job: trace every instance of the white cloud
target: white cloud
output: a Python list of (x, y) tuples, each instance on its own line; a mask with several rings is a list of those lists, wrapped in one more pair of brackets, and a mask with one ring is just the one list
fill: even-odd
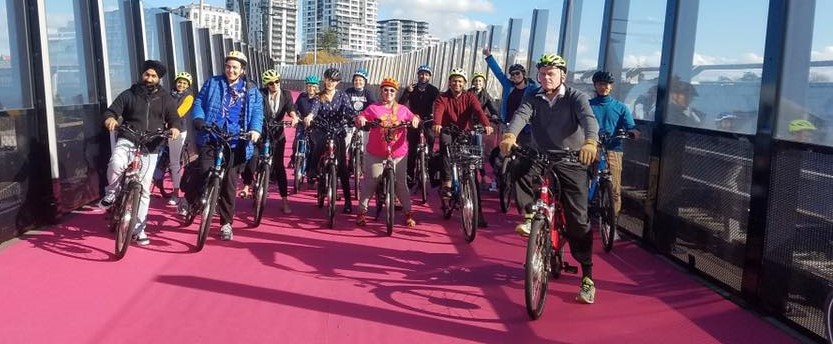
[(413, 0), (406, 2), (395, 0), (380, 0), (379, 8), (385, 7), (386, 12), (391, 14), (393, 18), (385, 18), (379, 15), (379, 20), (390, 19), (407, 19), (425, 21), (429, 23), (429, 32), (443, 40), (476, 30), (483, 30), (489, 25), (473, 18), (468, 14), (480, 12), (486, 13), (495, 11), (491, 1), (485, 0), (458, 0), (450, 2), (446, 0)]
[(823, 48), (819, 51), (814, 51), (816, 50), (811, 51), (811, 59), (812, 61), (816, 61), (833, 60), (833, 46), (828, 46)]
[(746, 53), (741, 56), (741, 63), (763, 63), (763, 56), (753, 53)]
[(660, 65), (661, 53), (660, 51), (656, 51), (648, 55), (626, 55), (624, 59), (623, 66), (626, 68), (649, 67), (657, 67)]

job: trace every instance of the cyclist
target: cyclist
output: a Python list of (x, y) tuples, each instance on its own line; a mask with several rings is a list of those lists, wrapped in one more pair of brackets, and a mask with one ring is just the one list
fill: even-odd
[[(258, 141), (262, 131), (264, 118), (263, 111), (263, 96), (254, 82), (248, 80), (245, 70), (248, 64), (248, 60), (245, 54), (239, 51), (231, 51), (225, 58), (223, 75), (213, 76), (204, 83), (194, 104), (193, 115), (195, 129), (199, 131), (196, 137), (196, 143), (199, 149), (199, 165), (202, 177), (206, 176), (215, 163), (215, 151), (207, 143), (211, 138), (209, 133), (203, 130), (205, 126), (211, 125), (228, 134), (237, 134), (248, 131), (251, 141), (235, 140), (229, 143), (232, 149), (226, 157), (227, 171), (222, 181), (218, 201), (221, 223), (220, 236), (221, 240), (233, 240), (232, 225), (236, 199), (235, 194), (237, 178), (245, 164), (252, 156), (254, 151), (253, 143)], [(192, 200), (197, 197), (187, 197)]]
[[(381, 101), (366, 108), (356, 119), (357, 127), (364, 127), (368, 121), (380, 120), (382, 127), (394, 125), (404, 122), (411, 122), (412, 127), (418, 128), (419, 120), (407, 107), (397, 103), (395, 98), (399, 87), (398, 81), (393, 78), (384, 78), (380, 84), (381, 94)], [(364, 163), (364, 169), (369, 172), (368, 181), (363, 184), (358, 214), (356, 222), (359, 226), (365, 225), (369, 199), (374, 193), (377, 183), (372, 181), (378, 180), (382, 175), (384, 167), (383, 163), (387, 156), (387, 143), (380, 128), (374, 126), (368, 134), (367, 154)], [(410, 196), (406, 183), (406, 171), (404, 158), (407, 153), (407, 139), (406, 135), (397, 134), (392, 145), (392, 154), (395, 166), (395, 190), (397, 198), (401, 201), (404, 213), (406, 226), (412, 228), (416, 226), (411, 210)]]
[[(283, 126), (275, 128), (269, 126), (274, 122), (281, 122), (287, 115), (294, 126), (298, 120), (290, 91), (280, 88), (280, 75), (273, 68), (263, 72), (261, 80), (265, 86), (260, 90), (263, 96), (264, 134), (271, 135), (272, 169), (270, 179), (277, 180), (279, 192), (282, 199), (282, 213), (291, 214), (288, 199), (288, 185), (284, 157), (286, 139)], [(247, 164), (242, 174), (244, 187), (239, 196), (244, 197), (250, 197), (250, 187), (254, 179), (254, 173), (257, 169), (259, 149), (255, 149), (254, 156)]]
[[(177, 111), (181, 119), (180, 126), (183, 129), (177, 139), (168, 141), (170, 167), (171, 171), (173, 187), (172, 195), (168, 202), (168, 205), (177, 205), (179, 201), (178, 195), (184, 166), (181, 166), (179, 159), (187, 137), (187, 129), (190, 124), (187, 121), (191, 114), (194, 98), (191, 86), (192, 82), (192, 77), (190, 73), (186, 72), (180, 72), (175, 75), (175, 89), (171, 91), (172, 97), (177, 100), (179, 105)], [(161, 185), (162, 180), (158, 181)]]
[[(445, 147), (453, 143), (455, 138), (448, 132), (441, 132), (443, 126), (453, 124), (464, 130), (470, 129), (472, 124), (478, 122), (485, 126), (486, 135), (490, 135), (493, 131), (488, 118), (484, 112), (481, 104), (473, 93), (464, 91), (467, 80), (467, 73), (461, 68), (455, 68), (450, 71), (448, 80), (449, 84), (448, 90), (440, 95), (434, 105), (435, 122), (433, 128), (435, 134), (440, 134), (440, 153), (442, 157), (443, 164), (442, 179), (443, 177), (442, 196), (446, 198), (451, 198), (451, 168), (450, 159)], [(479, 222), (479, 226), (486, 227), (486, 223), (481, 210)], [(478, 192), (478, 207), (480, 202)]]
[(667, 121), (671, 123), (685, 126), (700, 127), (702, 124), (702, 120), (707, 116), (703, 112), (691, 106), (692, 101), (698, 94), (693, 85), (674, 76), (669, 89), (669, 95), (670, 101), (668, 107)]
[[(304, 119), (305, 125), (309, 126), (316, 117), (319, 122), (325, 122), (329, 125), (343, 125), (348, 121), (352, 121), (355, 117), (355, 112), (348, 96), (343, 92), (335, 88), (341, 79), (341, 72), (335, 68), (328, 68), (324, 74), (324, 88), (318, 95), (319, 101), (313, 103), (310, 113)], [(347, 169), (345, 140), (341, 137), (335, 139), (336, 149), (336, 156), (338, 169), (337, 174), (341, 181), (345, 203), (343, 211), (346, 214), (352, 213), (352, 203), (350, 193), (349, 173)], [(325, 143), (324, 136), (314, 131), (315, 136), (310, 139), (314, 142), (312, 159), (308, 160), (308, 176), (317, 176), (318, 170), (318, 158), (322, 155)]]
[[(376, 96), (366, 87), (369, 76), (368, 70), (364, 68), (357, 68), (352, 77), (352, 82), (353, 86), (344, 91), (350, 99), (353, 108), (357, 114), (364, 110), (368, 106), (377, 102)], [(363, 139), (362, 143), (364, 147), (366, 143), (360, 131), (350, 128), (346, 134), (345, 141), (348, 148), (352, 141), (354, 133), (358, 134)], [(349, 172), (354, 169), (349, 168)], [(350, 126), (354, 125), (351, 121)]]
[(817, 127), (811, 122), (805, 119), (797, 119), (789, 122), (788, 129), (794, 141), (811, 143), (815, 142), (815, 137), (814, 137)]
[[(179, 138), (181, 121), (177, 111), (177, 103), (160, 84), (160, 79), (166, 74), (166, 68), (160, 61), (148, 60), (142, 64), (141, 82), (135, 84), (121, 93), (104, 113), (104, 127), (111, 132), (119, 125), (117, 118), (121, 117), (123, 125), (130, 126), (139, 131), (155, 131), (166, 127), (170, 128), (171, 134), (170, 139), (175, 140)], [(117, 139), (110, 158), (106, 175), (108, 184), (105, 188), (105, 195), (98, 204), (103, 208), (109, 208), (115, 201), (120, 178), (132, 159), (132, 151), (137, 148), (129, 135), (125, 134)], [(136, 228), (133, 229), (133, 239), (140, 245), (149, 245), (149, 240), (145, 231), (150, 189), (161, 140), (148, 144), (149, 155), (142, 157), (142, 168), (141, 173), (142, 188)]]
[[(595, 288), (592, 278), (592, 234), (589, 227), (587, 211), (588, 195), (588, 186), (587, 166), (596, 158), (598, 139), (598, 124), (585, 94), (564, 84), (566, 77), (566, 61), (558, 55), (548, 53), (541, 56), (537, 63), (538, 79), (541, 84), (539, 91), (530, 96), (525, 96), (521, 105), (514, 115), (507, 132), (502, 135), (500, 146), (502, 152), (505, 156), (516, 143), (518, 134), (528, 123), (531, 128), (533, 145), (541, 151), (553, 149), (561, 150), (568, 149), (578, 151), (581, 164), (562, 163), (554, 166), (560, 180), (567, 221), (567, 237), (573, 257), (582, 265), (582, 282), (577, 300), (584, 303), (594, 303)], [(535, 184), (542, 172), (542, 167), (521, 159), (513, 169), (513, 174), (519, 177), (515, 184), (516, 203), (525, 211), (525, 220), (516, 229), (521, 235), (528, 235), (533, 215), (531, 207), (535, 197)]]
[[(500, 116), (503, 124), (511, 123), (513, 115), (521, 103), (521, 101), (525, 95), (534, 94), (538, 87), (535, 81), (527, 77), (527, 72), (524, 66), (520, 64), (513, 64), (508, 68), (509, 76), (505, 74), (494, 57), (492, 56), (489, 48), (483, 48), (483, 54), (489, 68), (494, 74), (503, 87)], [(529, 128), (525, 128), (520, 134), (518, 139), (521, 144), (529, 144), (530, 134)]]
[(428, 64), (418, 66), (417, 73), (418, 82), (408, 85), (400, 97), (399, 104), (406, 105), (414, 114), (418, 116), (423, 124), (421, 128), (413, 129), (408, 128), (407, 141), (408, 139), (407, 176), (408, 184), (409, 188), (414, 186), (416, 180), (414, 176), (417, 158), (417, 150), (420, 139), (420, 130), (422, 131), (428, 151), (428, 156), (433, 155), (433, 150), (435, 138), (434, 133), (431, 129), (431, 121), (433, 118), (433, 113), (434, 103), (439, 96), (439, 89), (430, 83), (432, 75), (432, 69)]
[[(636, 138), (639, 134), (631, 112), (625, 104), (615, 99), (610, 95), (613, 89), (614, 78), (611, 73), (604, 71), (597, 71), (592, 78), (595, 90), (596, 96), (589, 101), (592, 110), (596, 117), (599, 127), (599, 134), (605, 133), (612, 136), (619, 129), (629, 130)], [(623, 151), (621, 139), (607, 143), (607, 164), (612, 176), (613, 188), (614, 211), (617, 215), (621, 208), (621, 179)]]
[[(494, 105), (493, 99), (486, 89), (486, 75), (481, 72), (474, 72), (472, 78), (472, 86), (468, 91), (475, 94), (480, 102), (484, 111), (489, 117), (491, 123), (500, 123), (499, 113), (497, 109)], [(491, 152), (493, 148), (496, 148), (494, 137), (490, 135), (489, 137), (484, 140), (484, 152)], [(497, 191), (497, 187), (496, 180), (492, 180), (490, 187), (490, 191)], [(481, 169), (481, 174), (485, 176), (485, 171)], [(498, 169), (493, 165), (493, 171)], [(492, 160), (490, 157), (490, 163)]]
[[(309, 75), (304, 79), (305, 87), (305, 91), (300, 93), (295, 102), (295, 105), (299, 118), (305, 118), (311, 111), (313, 103), (318, 101), (317, 94), (321, 91), (319, 90), (320, 78), (315, 75)], [(296, 127), (296, 133), (293, 145), (293, 152), (297, 152), (297, 140), (305, 134), (306, 128), (302, 120)], [(290, 159), (290, 167), (294, 169), (294, 159)], [(309, 161), (311, 150), (307, 149), (307, 161)]]

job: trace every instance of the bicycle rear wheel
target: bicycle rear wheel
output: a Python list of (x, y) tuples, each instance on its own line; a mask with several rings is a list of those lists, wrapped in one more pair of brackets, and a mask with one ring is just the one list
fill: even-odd
[(392, 169), (388, 169), (385, 174), (383, 186), (384, 186), (384, 190), (385, 196), (384, 198), (385, 202), (384, 206), (386, 215), (386, 223), (387, 235), (391, 236), (393, 232), (393, 227), (395, 211), (395, 201), (394, 203), (395, 195), (395, 187), (394, 183), (395, 179), (394, 172)]
[(260, 225), (268, 196), (268, 188), (270, 180), (271, 166), (267, 163), (262, 163), (260, 170), (257, 176), (256, 186), (254, 192), (254, 226), (256, 227)]
[(546, 225), (546, 220), (535, 218), (532, 223), (527, 245), (526, 255), (524, 268), (525, 272), (524, 290), (525, 292), (525, 301), (527, 312), (531, 319), (535, 320), (539, 318), (543, 311), (547, 294), (548, 278), (548, 273), (550, 269), (550, 262), (549, 255), (552, 249), (550, 240), (545, 229)]
[(117, 260), (124, 257), (131, 241), (132, 233), (135, 228), (138, 221), (138, 215), (142, 186), (136, 182), (128, 184), (127, 189), (122, 192), (120, 203), (117, 207), (117, 211), (114, 216), (115, 218), (115, 249), (114, 253)]
[(422, 199), (422, 203), (425, 204), (427, 203), (427, 199), (428, 185), (429, 185), (427, 169), (426, 160), (426, 155), (425, 151), (421, 151), (418, 158), (417, 165), (418, 180), (419, 188), (421, 192)]
[(477, 184), (473, 174), (470, 174), (466, 177), (464, 177), (461, 187), (460, 203), (461, 215), (461, 220), (463, 235), (466, 242), (470, 243), (475, 239), (479, 218), (479, 212), (480, 210), (477, 203), (478, 191)]
[(204, 198), (205, 202), (203, 206), (201, 221), (197, 237), (196, 251), (201, 251), (204, 247), (214, 214), (216, 210), (217, 201), (219, 196), (219, 178), (215, 177), (211, 177), (208, 188), (206, 189)]
[(609, 252), (612, 250), (614, 243), (616, 227), (616, 217), (613, 200), (613, 188), (612, 183), (608, 180), (602, 180), (600, 183), (598, 193), (598, 210), (596, 216), (596, 220), (600, 232), (600, 236), (603, 248), (605, 252)]
[[(363, 154), (360, 148), (354, 148), (351, 155), (353, 178), (353, 182), (355, 198), (356, 200), (360, 200), (360, 182), (362, 171), (363, 158), (362, 154)], [(358, 134), (354, 134), (354, 139), (355, 141), (355, 135)]]
[(327, 206), (328, 228), (334, 228), (335, 205), (336, 201), (336, 195), (337, 191), (336, 186), (337, 177), (336, 168), (335, 164), (330, 164), (328, 174), (326, 190), (328, 208)]

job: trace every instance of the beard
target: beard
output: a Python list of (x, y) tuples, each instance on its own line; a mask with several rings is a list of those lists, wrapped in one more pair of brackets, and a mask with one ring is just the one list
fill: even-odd
[(144, 83), (145, 89), (148, 93), (152, 93), (156, 92), (159, 88), (159, 83), (152, 83), (146, 82)]

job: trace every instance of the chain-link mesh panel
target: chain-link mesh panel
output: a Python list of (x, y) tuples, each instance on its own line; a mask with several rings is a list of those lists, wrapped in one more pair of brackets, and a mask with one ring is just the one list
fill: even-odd
[(657, 231), (661, 241), (669, 244), (661, 248), (678, 257), (693, 263), (697, 269), (721, 281), (739, 292), (741, 282), (751, 184), (751, 162), (754, 148), (746, 138), (735, 139), (672, 131), (666, 137), (661, 160), (660, 184), (658, 192), (658, 209), (665, 214), (690, 225), (681, 230), (672, 226), (659, 227)]
[[(621, 195), (623, 202), (623, 207), (619, 218), (618, 225), (632, 234), (642, 237), (644, 212), (640, 210), (646, 201), (649, 178), (649, 166), (651, 147), (652, 131), (653, 129), (651, 125), (638, 125), (637, 128), (641, 133), (638, 139), (623, 140), (623, 161), (621, 189)], [(631, 213), (631, 208), (627, 205), (632, 203), (638, 205), (636, 213)]]
[(763, 265), (762, 298), (766, 304), (801, 326), (824, 337), (824, 321), (823, 304), (833, 282), (833, 189), (833, 156), (808, 151), (784, 150), (778, 152), (772, 165), (770, 193)]

